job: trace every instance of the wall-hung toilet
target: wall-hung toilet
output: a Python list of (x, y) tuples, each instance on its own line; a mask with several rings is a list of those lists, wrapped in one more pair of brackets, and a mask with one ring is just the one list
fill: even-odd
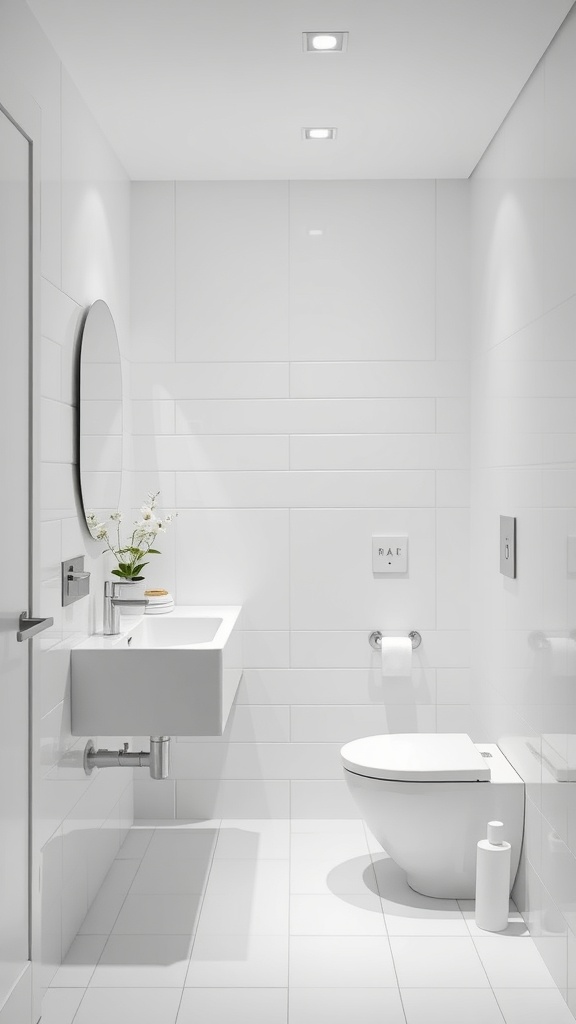
[(523, 834), (524, 812), (524, 783), (495, 744), (474, 744), (466, 734), (393, 734), (367, 737), (346, 744), (341, 752), (346, 781), (366, 823), (389, 856), (406, 872), (408, 884), (415, 890), (429, 896), (449, 898), (473, 898), (475, 889), (476, 847), (478, 840), (485, 838), (487, 821), (500, 820), (505, 824), (504, 838), (512, 845), (510, 889), (517, 871)]

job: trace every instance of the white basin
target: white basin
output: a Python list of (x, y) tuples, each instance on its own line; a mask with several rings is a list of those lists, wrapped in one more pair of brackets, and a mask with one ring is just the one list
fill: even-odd
[(72, 736), (160, 735), (193, 736), (222, 734), (242, 675), (242, 640), (238, 622), (241, 608), (237, 606), (197, 607), (182, 606), (165, 615), (121, 617), (121, 634), (109, 637), (97, 633), (71, 650), (71, 690)]

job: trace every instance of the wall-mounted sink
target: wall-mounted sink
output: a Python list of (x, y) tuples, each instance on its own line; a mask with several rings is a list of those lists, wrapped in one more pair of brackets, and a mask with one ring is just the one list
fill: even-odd
[(94, 635), (71, 650), (71, 688), (72, 734), (76, 736), (159, 735), (193, 736), (222, 734), (242, 675), (242, 638), (238, 623), (241, 608), (237, 606), (206, 607), (182, 606), (165, 615), (122, 616), (122, 633), (114, 636)]

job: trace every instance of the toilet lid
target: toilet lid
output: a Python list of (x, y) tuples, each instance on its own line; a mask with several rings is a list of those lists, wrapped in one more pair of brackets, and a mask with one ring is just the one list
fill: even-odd
[(350, 742), (342, 748), (341, 753), (345, 768), (354, 773), (368, 777), (410, 782), (457, 781), (490, 781), (490, 766), (467, 734), (392, 734), (367, 737)]

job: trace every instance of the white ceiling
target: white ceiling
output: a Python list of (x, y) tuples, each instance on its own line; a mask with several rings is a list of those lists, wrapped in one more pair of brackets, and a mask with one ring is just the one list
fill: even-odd
[[(574, 0), (27, 0), (126, 169), (133, 179), (318, 179), (468, 177), (572, 5)], [(302, 52), (302, 31), (343, 30), (350, 32), (347, 53), (315, 54)], [(339, 134), (334, 142), (303, 142), (302, 126), (336, 126)]]

